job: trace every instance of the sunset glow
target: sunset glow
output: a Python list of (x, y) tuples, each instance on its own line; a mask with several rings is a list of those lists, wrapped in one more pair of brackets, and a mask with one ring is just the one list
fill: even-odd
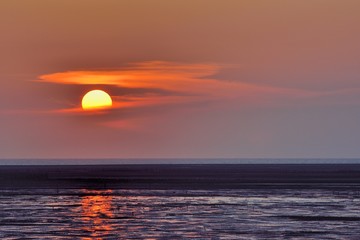
[[(360, 21), (360, 1), (294, 1), (278, 0), (260, 1), (242, 0), (184, 1), (180, 0), (134, 1), (109, 0), (105, 1), (55, 1), (38, 0), (34, 1), (0, 1), (2, 34), (1, 43), (1, 84), (0, 119), (2, 128), (0, 155), (4, 158), (139, 158), (144, 157), (203, 158), (324, 157), (345, 156), (351, 158), (360, 157), (360, 127), (360, 66), (360, 32), (356, 23)], [(84, 96), (91, 90), (101, 90), (109, 94), (99, 98)]]
[(148, 1), (114, 0), (97, 1), (93, 0), (30, 0), (24, 1), (0, 0), (0, 207), (4, 212), (1, 216), (0, 239), (116, 239), (259, 239), (263, 238), (280, 239), (294, 237), (312, 240), (323, 239), (359, 239), (360, 211), (359, 197), (360, 171), (360, 27), (360, 0), (328, 0), (306, 1), (272, 0), (259, 1), (249, 0), (152, 0)]

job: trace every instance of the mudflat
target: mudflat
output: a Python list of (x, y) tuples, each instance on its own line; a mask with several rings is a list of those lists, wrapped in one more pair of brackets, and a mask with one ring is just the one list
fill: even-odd
[(251, 188), (280, 188), (284, 187), (295, 188), (317, 188), (355, 186), (360, 185), (360, 164), (235, 164), (142, 164), (134, 165), (83, 165), (13, 166), (0, 166), (0, 189), (33, 188), (57, 188), (65, 189), (69, 188), (118, 189), (226, 189)]

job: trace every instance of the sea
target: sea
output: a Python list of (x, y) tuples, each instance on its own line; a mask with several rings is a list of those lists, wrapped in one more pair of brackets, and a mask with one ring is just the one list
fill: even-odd
[(287, 188), (192, 190), (103, 189), (7, 189), (0, 190), (0, 239), (51, 239), (55, 240), (66, 239), (98, 240), (113, 239), (240, 239), (248, 240), (255, 239), (360, 239), (360, 186), (338, 186), (334, 188), (302, 189)]

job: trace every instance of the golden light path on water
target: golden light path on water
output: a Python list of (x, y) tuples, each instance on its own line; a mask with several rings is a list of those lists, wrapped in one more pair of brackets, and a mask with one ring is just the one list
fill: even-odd
[[(107, 219), (110, 219), (114, 217), (112, 206), (112, 202), (113, 198), (111, 194), (112, 194), (112, 190), (104, 190), (106, 191), (98, 190), (84, 190), (84, 194), (89, 194), (82, 197), (81, 202), (82, 214), (81, 218), (86, 225), (83, 228), (84, 231), (91, 233), (92, 237), (96, 237), (96, 233), (99, 232), (106, 234), (113, 230), (111, 225), (108, 223)], [(92, 238), (83, 238), (83, 240), (88, 240)]]

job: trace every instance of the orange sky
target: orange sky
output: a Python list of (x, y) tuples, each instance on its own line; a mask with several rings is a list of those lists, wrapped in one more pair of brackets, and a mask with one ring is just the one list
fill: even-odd
[[(0, 83), (0, 158), (88, 158), (109, 157), (114, 158), (155, 157), (359, 157), (360, 151), (356, 143), (360, 140), (359, 120), (360, 86), (360, 31), (358, 27), (360, 2), (356, 0), (339, 1), (335, 0), (295, 1), (280, 0), (258, 1), (229, 0), (225, 1), (155, 0), (103, 0), (54, 1), (40, 0), (22, 1), (4, 0), (0, 2)], [(104, 114), (88, 114), (81, 110), (81, 99), (85, 92), (97, 88), (107, 91), (115, 101), (115, 108)]]

